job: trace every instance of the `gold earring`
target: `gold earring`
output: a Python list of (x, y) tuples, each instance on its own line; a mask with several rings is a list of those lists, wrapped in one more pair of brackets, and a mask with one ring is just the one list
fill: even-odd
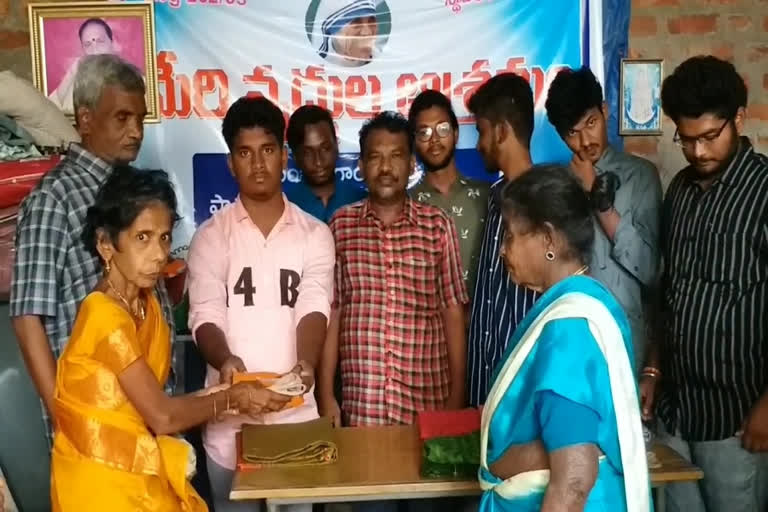
[(105, 260), (104, 265), (104, 271), (105, 275), (108, 275), (110, 273), (111, 269), (110, 262)]

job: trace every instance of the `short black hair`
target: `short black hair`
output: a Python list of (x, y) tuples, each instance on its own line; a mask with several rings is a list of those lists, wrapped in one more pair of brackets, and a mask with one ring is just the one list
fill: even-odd
[(99, 25), (103, 27), (108, 37), (112, 42), (113, 38), (113, 33), (111, 28), (105, 20), (98, 18), (89, 18), (81, 24), (78, 33), (79, 38), (82, 40), (82, 35), (85, 29), (89, 25), (94, 24)]
[(94, 203), (87, 211), (81, 239), (88, 251), (95, 256), (99, 256), (97, 249), (97, 233), (100, 229), (105, 231), (112, 242), (116, 244), (119, 233), (130, 227), (143, 210), (152, 203), (158, 202), (167, 206), (171, 212), (173, 225), (179, 220), (176, 195), (167, 173), (161, 170), (140, 170), (128, 165), (117, 165), (98, 191)]
[(577, 178), (566, 168), (560, 165), (539, 165), (533, 167), (521, 176), (505, 185), (501, 192), (502, 213), (505, 220), (518, 219), (528, 224), (530, 230), (535, 232), (544, 230), (546, 222), (551, 224), (555, 230), (561, 233), (567, 241), (571, 251), (570, 256), (575, 257), (584, 263), (589, 262), (594, 240), (593, 216), (589, 200)]
[(680, 64), (663, 82), (661, 94), (662, 107), (665, 114), (677, 123), (681, 117), (697, 118), (705, 114), (713, 114), (721, 119), (733, 119), (739, 108), (747, 106), (747, 89), (743, 79), (731, 63), (710, 55), (692, 57)]
[(247, 97), (243, 96), (233, 103), (225, 115), (222, 125), (222, 134), (229, 149), (231, 152), (236, 137), (241, 129), (248, 129), (258, 127), (273, 135), (281, 146), (284, 142), (285, 130), (285, 119), (281, 109), (268, 99), (262, 96)]
[(588, 67), (584, 66), (576, 70), (568, 68), (559, 71), (550, 86), (545, 104), (548, 119), (562, 137), (576, 125), (589, 109), (594, 108), (601, 109), (603, 102), (603, 93), (601, 85), (593, 73)]
[(420, 113), (433, 107), (442, 108), (448, 115), (454, 130), (457, 130), (459, 126), (457, 118), (452, 105), (451, 100), (440, 91), (428, 89), (421, 92), (414, 100), (411, 105), (408, 115), (408, 119), (412, 132), (415, 133), (416, 127), (416, 119)]
[(407, 119), (399, 113), (392, 111), (384, 111), (365, 122), (359, 132), (360, 155), (363, 156), (365, 152), (365, 143), (371, 131), (378, 129), (383, 129), (393, 134), (402, 133), (407, 137), (409, 151), (413, 152), (413, 141), (412, 132)]
[(468, 109), (477, 118), (483, 118), (495, 125), (507, 121), (513, 129), (517, 138), (527, 147), (529, 147), (534, 128), (534, 103), (533, 92), (528, 81), (519, 75), (507, 72), (496, 75), (480, 86), (470, 98), (467, 105)]
[(298, 148), (304, 144), (305, 128), (308, 125), (324, 122), (329, 124), (334, 140), (337, 140), (335, 128), (331, 114), (327, 109), (316, 105), (305, 105), (298, 108), (290, 117), (287, 127), (286, 136), (287, 142), (293, 154), (297, 154)]

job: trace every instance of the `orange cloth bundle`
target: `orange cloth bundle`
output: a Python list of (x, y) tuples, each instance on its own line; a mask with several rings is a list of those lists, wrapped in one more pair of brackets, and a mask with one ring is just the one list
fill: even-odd
[[(294, 394), (283, 390), (274, 388), (284, 376), (276, 373), (268, 372), (250, 372), (248, 373), (235, 373), (233, 377), (233, 384), (240, 382), (250, 382), (257, 381), (267, 388), (271, 388), (273, 391), (284, 394)], [(292, 397), (290, 401), (286, 404), (285, 409), (298, 407), (304, 404), (303, 391), (301, 393)]]

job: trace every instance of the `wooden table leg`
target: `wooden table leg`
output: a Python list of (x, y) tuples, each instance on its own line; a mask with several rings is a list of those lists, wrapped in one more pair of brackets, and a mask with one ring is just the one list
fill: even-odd
[(666, 504), (666, 485), (660, 485), (656, 487), (656, 503), (655, 512), (665, 512)]

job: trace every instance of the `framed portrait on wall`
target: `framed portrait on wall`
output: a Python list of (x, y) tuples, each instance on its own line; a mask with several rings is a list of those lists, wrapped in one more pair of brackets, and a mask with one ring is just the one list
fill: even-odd
[(619, 135), (662, 135), (661, 85), (663, 76), (663, 59), (622, 59), (621, 64), (620, 80), (619, 111), (620, 115), (619, 124)]
[(123, 3), (101, 2), (29, 3), (29, 15), (33, 76), (34, 85), (69, 116), (74, 117), (72, 98), (75, 73), (81, 58), (87, 55), (113, 53), (137, 67), (143, 76), (146, 84), (147, 122), (159, 122), (157, 81), (156, 77), (154, 7), (152, 2), (129, 2)]

